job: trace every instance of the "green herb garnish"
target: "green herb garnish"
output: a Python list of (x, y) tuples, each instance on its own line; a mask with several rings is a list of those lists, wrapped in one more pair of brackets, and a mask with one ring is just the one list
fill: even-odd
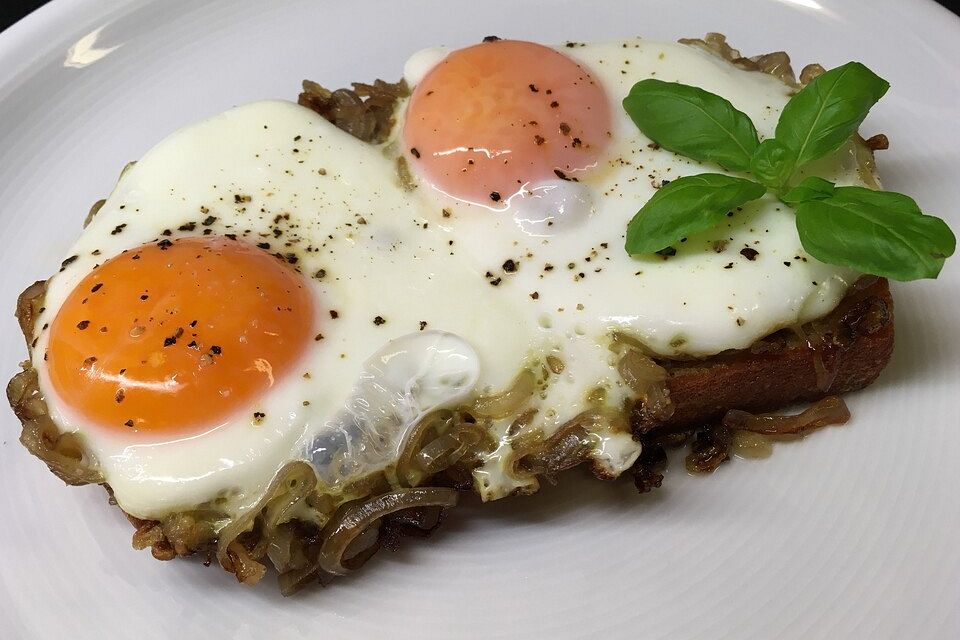
[(631, 253), (652, 253), (662, 250), (681, 238), (712, 228), (724, 220), (730, 210), (762, 196), (766, 191), (765, 186), (746, 179), (720, 174), (698, 174), (673, 181), (659, 189), (643, 208), (643, 215), (638, 215), (627, 229), (627, 246), (632, 248)]
[(751, 174), (756, 181), (713, 172), (679, 178), (664, 186), (645, 204), (627, 226), (626, 251), (632, 255), (658, 252), (693, 234), (721, 224), (728, 211), (761, 197), (771, 188), (784, 204), (796, 207), (796, 223), (802, 245), (809, 254), (822, 261), (897, 280), (910, 280), (936, 277), (955, 248), (955, 236), (943, 220), (923, 214), (912, 199), (902, 194), (856, 187), (838, 187), (821, 177), (808, 177), (794, 185), (798, 169), (839, 149), (856, 131), (874, 104), (885, 94), (890, 85), (859, 62), (851, 62), (820, 75), (790, 99), (779, 117), (775, 137), (760, 142), (751, 119), (723, 98), (693, 86), (646, 79), (634, 85), (622, 106), (644, 134), (662, 147), (700, 161), (713, 162), (726, 169)]
[(748, 116), (735, 108), (726, 99), (695, 87), (652, 79), (637, 82), (623, 102), (626, 111), (645, 134), (663, 147), (699, 161), (711, 161), (731, 170), (744, 171), (749, 168), (751, 157), (760, 143), (754, 125)]

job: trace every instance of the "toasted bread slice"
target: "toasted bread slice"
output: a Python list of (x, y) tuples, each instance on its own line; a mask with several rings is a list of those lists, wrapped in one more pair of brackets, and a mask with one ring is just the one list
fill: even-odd
[(746, 350), (728, 352), (700, 361), (657, 360), (670, 374), (667, 384), (674, 411), (668, 419), (658, 421), (645, 418), (641, 411), (634, 412), (633, 428), (640, 434), (658, 435), (694, 429), (721, 418), (730, 408), (755, 412), (780, 409), (796, 403), (810, 401), (863, 388), (874, 381), (889, 361), (894, 342), (893, 302), (887, 280), (864, 276), (832, 313), (824, 318), (793, 330), (783, 330), (759, 341)]

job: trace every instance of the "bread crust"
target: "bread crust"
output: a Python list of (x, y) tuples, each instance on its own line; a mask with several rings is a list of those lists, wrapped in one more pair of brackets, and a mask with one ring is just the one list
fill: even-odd
[(893, 302), (887, 281), (881, 278), (863, 277), (832, 313), (822, 319), (794, 330), (784, 330), (754, 344), (750, 349), (726, 353), (696, 361), (657, 360), (670, 373), (667, 384), (674, 411), (668, 419), (660, 420), (647, 419), (640, 408), (633, 413), (633, 428), (639, 435), (652, 436), (694, 429), (721, 419), (727, 410), (738, 409), (754, 412), (769, 411), (863, 388), (875, 380), (889, 361), (894, 345)]

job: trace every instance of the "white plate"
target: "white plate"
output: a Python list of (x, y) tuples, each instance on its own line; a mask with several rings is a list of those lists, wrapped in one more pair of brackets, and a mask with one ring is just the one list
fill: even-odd
[[(960, 309), (960, 258), (953, 258), (938, 281), (895, 286), (898, 339), (893, 361), (874, 387), (848, 397), (855, 417), (847, 427), (825, 430), (800, 443), (779, 446), (766, 462), (734, 461), (709, 478), (690, 477), (674, 468), (661, 492), (638, 498), (627, 481), (613, 487), (573, 474), (536, 497), (458, 509), (433, 539), (378, 556), (357, 576), (283, 600), (269, 580), (255, 589), (239, 587), (221, 570), (185, 560), (162, 564), (130, 548), (131, 529), (98, 488), (67, 489), (16, 442), (20, 427), (10, 412), (0, 413), (0, 638), (388, 637), (399, 638), (843, 638), (960, 638), (960, 500), (957, 495), (960, 442), (956, 405), (960, 343), (954, 330)], [(57, 0), (0, 36), (0, 309), (0, 367), (6, 380), (26, 353), (11, 314), (15, 296), (27, 283), (50, 274), (76, 234), (88, 206), (111, 188), (119, 168), (177, 127), (235, 104), (268, 97), (294, 97), (304, 76), (337, 86), (356, 79), (397, 78), (407, 55), (427, 45), (471, 43), (490, 33), (549, 42), (602, 40), (631, 35), (665, 40), (722, 30), (746, 53), (787, 49), (798, 63), (861, 60), (892, 82), (892, 90), (866, 122), (864, 133), (887, 132), (892, 148), (878, 159), (888, 188), (913, 193), (924, 209), (947, 218), (958, 231), (960, 20), (932, 3), (889, 0), (714, 0), (710, 2), (458, 1), (244, 2)]]

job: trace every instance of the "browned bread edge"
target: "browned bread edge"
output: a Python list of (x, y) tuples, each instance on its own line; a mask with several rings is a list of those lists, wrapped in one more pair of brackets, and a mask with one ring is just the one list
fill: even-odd
[(723, 354), (699, 361), (657, 361), (671, 373), (667, 384), (675, 411), (669, 419), (658, 421), (644, 420), (640, 411), (634, 412), (633, 429), (642, 434), (672, 433), (696, 428), (720, 419), (728, 409), (740, 409), (753, 412), (776, 410), (793, 404), (860, 389), (874, 382), (888, 362), (894, 346), (893, 302), (887, 280), (880, 278), (864, 278), (829, 316), (804, 326), (801, 333), (814, 336), (808, 341), (797, 337), (801, 332), (783, 331), (759, 342), (749, 349)]

